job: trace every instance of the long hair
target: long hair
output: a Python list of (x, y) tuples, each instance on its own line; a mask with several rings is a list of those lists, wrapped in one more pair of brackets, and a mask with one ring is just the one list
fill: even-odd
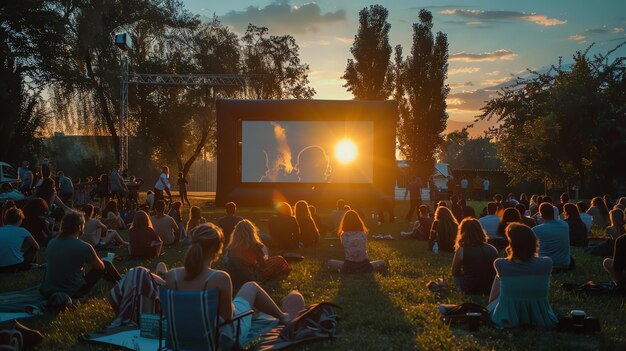
[(474, 218), (468, 217), (463, 219), (459, 225), (458, 233), (456, 237), (455, 247), (455, 251), (462, 247), (471, 247), (478, 246), (483, 243), (487, 243), (487, 237), (482, 226), (478, 220)]
[(596, 197), (592, 199), (591, 203), (591, 207), (597, 207), (599, 210), (602, 216), (605, 220), (609, 220), (609, 212), (605, 202), (604, 201), (601, 197)]
[(60, 231), (58, 235), (61, 238), (73, 236), (78, 232), (78, 237), (82, 234), (80, 232), (85, 223), (83, 215), (75, 212), (66, 214), (62, 217)]
[(457, 233), (458, 229), (458, 223), (452, 213), (447, 207), (439, 206), (435, 212), (434, 219), (440, 221), (436, 230), (440, 233), (446, 234), (450, 234), (449, 237), (455, 237)]
[(184, 261), (184, 267), (186, 274), (184, 280), (193, 280), (199, 275), (206, 266), (207, 260), (209, 265), (218, 259), (222, 252), (224, 236), (221, 229), (212, 223), (203, 223), (192, 229), (190, 233), (191, 240), (190, 245), (185, 254)]
[(341, 236), (344, 232), (353, 231), (362, 231), (366, 233), (368, 232), (368, 230), (357, 212), (353, 210), (348, 210), (343, 216), (339, 225), (338, 230), (338, 235)]
[(153, 228), (149, 215), (144, 211), (140, 211), (142, 210), (136, 212), (133, 218), (132, 226), (131, 228), (138, 230), (144, 230), (148, 228)]
[(295, 205), (295, 217), (298, 223), (300, 228), (306, 227), (306, 225), (313, 227), (317, 228), (317, 227), (313, 219), (307, 202), (303, 200), (299, 200)]
[(258, 232), (259, 232), (258, 228), (250, 221), (246, 219), (244, 219), (237, 223), (230, 237), (230, 241), (227, 248), (228, 250), (239, 249), (251, 249), (260, 245), (262, 245)]
[(189, 219), (187, 223), (186, 230), (189, 231), (196, 227), (200, 224), (201, 217), (201, 210), (200, 208), (196, 206), (192, 206), (190, 209), (190, 214)]
[(566, 219), (570, 219), (576, 221), (582, 221), (580, 215), (580, 214), (576, 205), (571, 203), (567, 203), (563, 206), (564, 218)]
[(501, 236), (505, 236), (505, 229), (507, 228), (508, 224), (516, 222), (520, 222), (521, 218), (520, 212), (515, 208), (506, 208), (503, 213), (497, 230), (497, 234)]
[(509, 243), (506, 249), (507, 257), (509, 260), (518, 259), (516, 260), (526, 261), (533, 257), (537, 256), (538, 242), (537, 238), (532, 229), (524, 224), (516, 223), (510, 223), (506, 229), (505, 233)]
[(625, 229), (626, 230), (625, 226), (626, 222), (625, 224), (624, 212), (619, 209), (614, 209), (609, 212), (610, 216), (610, 218), (611, 226), (619, 229), (620, 233), (624, 233)]

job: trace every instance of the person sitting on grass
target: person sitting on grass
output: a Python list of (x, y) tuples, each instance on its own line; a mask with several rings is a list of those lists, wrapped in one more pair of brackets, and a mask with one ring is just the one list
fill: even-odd
[[(212, 223), (204, 223), (194, 228), (190, 234), (191, 241), (184, 258), (184, 266), (167, 271), (164, 276), (167, 289), (183, 291), (198, 291), (219, 289), (219, 318), (221, 323), (232, 320), (234, 316), (247, 312), (254, 308), (257, 311), (267, 314), (276, 318), (283, 324), (287, 323), (296, 313), (305, 307), (302, 295), (294, 290), (283, 300), (292, 302), (296, 298), (299, 303), (293, 305), (293, 311), (280, 309), (263, 288), (254, 282), (246, 282), (234, 297), (233, 286), (230, 275), (226, 272), (211, 268), (212, 264), (218, 260), (222, 252), (224, 238), (221, 229)], [(231, 340), (236, 340), (237, 329), (230, 324), (218, 329), (221, 335)], [(248, 315), (241, 320), (239, 334), (245, 337), (252, 327), (252, 316)]]
[(555, 208), (550, 202), (545, 202), (540, 205), (539, 210), (543, 224), (531, 228), (539, 240), (539, 255), (550, 257), (552, 260), (554, 268), (565, 269), (573, 269), (573, 261), (570, 254), (569, 228), (566, 222), (555, 219)]
[(10, 208), (4, 215), (4, 224), (0, 229), (0, 273), (8, 273), (29, 270), (36, 261), (37, 253), (40, 248), (37, 242), (32, 236), (28, 230), (20, 227), (24, 218), (22, 211), (16, 208)]
[(497, 237), (489, 240), (490, 244), (494, 245), (496, 248), (501, 249), (505, 248), (508, 244), (506, 241), (505, 230), (510, 223), (517, 223), (521, 222), (521, 217), (519, 211), (513, 207), (510, 207), (505, 209), (502, 213), (502, 217), (497, 230)]
[(145, 211), (137, 211), (134, 216), (132, 224), (129, 230), (129, 254), (133, 257), (149, 259), (150, 258), (159, 257), (163, 243), (160, 237), (156, 233), (148, 215)]
[(436, 242), (439, 250), (454, 253), (454, 245), (458, 229), (458, 224), (451, 211), (447, 207), (439, 206), (436, 211), (434, 216), (434, 220), (431, 227), (429, 241), (429, 249), (432, 249)]
[(311, 205), (309, 205), (309, 210), (317, 228), (319, 229), (320, 235), (325, 234), (327, 229), (326, 225), (322, 222), (321, 218), (318, 213), (317, 215), (317, 210), (315, 206)]
[(468, 206), (466, 201), (465, 199), (461, 199), (458, 201), (458, 205), (462, 208), (463, 212), (463, 218), (471, 217), (472, 218), (476, 218), (476, 213), (474, 208), (470, 206)]
[(226, 243), (230, 243), (230, 237), (235, 227), (243, 218), (235, 215), (237, 208), (235, 202), (229, 202), (225, 204), (226, 216), (219, 219), (217, 224), (222, 230), (224, 234)]
[(626, 233), (625, 220), (624, 212), (618, 209), (614, 209), (609, 212), (610, 226), (605, 228), (605, 232), (606, 240), (598, 244), (589, 247), (584, 251), (590, 254), (600, 256), (613, 256), (614, 252), (615, 240), (620, 236)]
[[(509, 244), (506, 250), (507, 258), (499, 258), (494, 261), (496, 275), (494, 279), (487, 309), (490, 314), (492, 323), (499, 328), (510, 328), (530, 325), (542, 328), (551, 328), (557, 326), (558, 320), (549, 303), (549, 292), (552, 267), (552, 260), (548, 257), (537, 257), (537, 238), (531, 228), (522, 224), (512, 223), (507, 228), (505, 232)], [(551, 207), (550, 212), (554, 213)]]
[(53, 204), (59, 208), (63, 209), (64, 212), (70, 212), (71, 210), (59, 197), (55, 188), (56, 186), (54, 180), (51, 178), (45, 178), (37, 189), (36, 196), (42, 198), (50, 208)]
[(302, 244), (306, 247), (310, 247), (314, 246), (319, 242), (320, 234), (318, 229), (313, 219), (309, 210), (308, 203), (303, 200), (299, 200), (295, 205), (295, 217), (298, 223), (300, 230), (300, 240)]
[(188, 223), (187, 221), (186, 232), (188, 236), (191, 231), (191, 230), (197, 226), (201, 224), (206, 223), (206, 218), (202, 217), (201, 210), (200, 208), (196, 206), (192, 206), (190, 209), (189, 214), (190, 212)]
[(274, 279), (281, 275), (288, 274), (290, 270), (289, 265), (282, 256), (269, 257), (267, 248), (262, 242), (259, 236), (259, 230), (251, 221), (244, 219), (235, 226), (227, 247), (227, 271), (231, 276), (233, 286), (235, 290), (239, 289), (245, 282), (254, 281), (261, 283)]
[(41, 247), (45, 247), (52, 238), (51, 226), (45, 216), (48, 212), (48, 207), (45, 201), (41, 198), (30, 198), (24, 207), (24, 214), (25, 218), (22, 223), (22, 227), (28, 230)]
[(270, 216), (268, 223), (269, 229), (269, 233), (271, 240), (271, 244), (280, 250), (289, 250), (298, 248), (301, 241), (300, 236), (300, 228), (296, 219), (293, 215), (292, 207), (287, 202), (282, 202), (277, 205), (277, 215)]
[(602, 229), (606, 228), (610, 223), (609, 212), (607, 207), (604, 201), (601, 197), (594, 197), (591, 202), (591, 207), (585, 212), (592, 217), (593, 221), (593, 226), (598, 227)]
[(428, 240), (430, 235), (430, 228), (431, 230), (433, 220), (430, 218), (429, 205), (420, 205), (418, 212), (418, 219), (414, 224), (412, 232), (400, 232), (403, 237), (415, 239), (420, 240)]
[(359, 273), (366, 273), (374, 271), (379, 271), (387, 269), (387, 263), (382, 260), (370, 261), (367, 254), (366, 244), (368, 231), (358, 213), (353, 210), (349, 210), (344, 215), (339, 225), (338, 234), (344, 249), (345, 257), (345, 261), (336, 260), (332, 259), (328, 261), (328, 265), (329, 269), (346, 274)]
[(593, 222), (593, 218), (591, 215), (587, 214), (588, 208), (588, 207), (587, 203), (583, 201), (580, 201), (576, 203), (577, 210), (578, 208), (579, 215), (581, 219), (585, 225), (587, 230), (587, 233), (591, 234), (591, 231)]
[(165, 213), (165, 209), (166, 205), (164, 200), (158, 200), (155, 204), (156, 215), (151, 217), (150, 219), (156, 233), (161, 239), (164, 245), (169, 246), (176, 244), (179, 240), (180, 235), (179, 230), (178, 223), (171, 217)]
[(520, 223), (524, 224), (532, 228), (536, 225), (536, 221), (532, 218), (526, 215), (528, 212), (525, 205), (521, 202), (515, 206), (515, 209), (517, 209), (520, 215)]
[(179, 240), (184, 240), (186, 236), (186, 232), (184, 222), (183, 224), (181, 209), (183, 205), (183, 203), (179, 201), (174, 201), (171, 205), (170, 209), (168, 213), (169, 216), (172, 217), (177, 224), (179, 229)]
[(94, 213), (94, 207), (91, 205), (85, 205), (82, 209), (85, 216), (84, 232), (80, 239), (88, 243), (97, 249), (105, 247), (111, 243), (121, 245), (127, 246), (128, 242), (124, 241), (123, 239), (116, 230), (111, 230), (99, 220), (93, 217)]
[(500, 222), (500, 217), (496, 214), (498, 209), (496, 202), (489, 202), (486, 207), (487, 211), (487, 215), (480, 218), (479, 220), (486, 233), (490, 239), (494, 239), (498, 238), (498, 229)]
[(101, 216), (103, 220), (106, 224), (107, 228), (115, 230), (126, 230), (127, 228), (125, 223), (120, 214), (118, 207), (118, 202), (115, 200), (111, 200), (107, 202), (106, 206), (102, 212)]
[(622, 234), (615, 241), (613, 257), (604, 259), (603, 263), (603, 267), (609, 274), (612, 280), (619, 286), (623, 289), (624, 287), (624, 279), (626, 276), (626, 235)]
[[(93, 247), (89, 244), (79, 239), (82, 235), (85, 222), (82, 215), (74, 212), (65, 215), (62, 219), (60, 232), (58, 236), (49, 242), (46, 252), (46, 258), (47, 268), (40, 289), (41, 294), (48, 298), (57, 293), (64, 293), (73, 298), (80, 298), (89, 293), (101, 278), (114, 283), (121, 279), (120, 275), (111, 262), (100, 260)], [(83, 265), (91, 265), (91, 270), (84, 275)]]
[(493, 263), (498, 257), (497, 249), (491, 245), (487, 243), (487, 237), (479, 221), (472, 218), (466, 218), (460, 223), (455, 245), (456, 250), (452, 263), (452, 272), (457, 289), (462, 292), (469, 294), (474, 294), (489, 295), (495, 275)]
[(564, 203), (563, 206), (564, 221), (568, 224), (569, 228), (570, 241), (570, 245), (574, 246), (583, 247), (588, 247), (588, 233), (587, 228), (585, 224), (580, 217), (577, 206), (571, 203)]

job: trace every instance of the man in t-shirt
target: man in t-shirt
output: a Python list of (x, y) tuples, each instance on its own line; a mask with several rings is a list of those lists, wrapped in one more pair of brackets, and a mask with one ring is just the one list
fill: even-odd
[(546, 256), (551, 258), (553, 262), (553, 266), (556, 268), (570, 269), (572, 262), (570, 252), (569, 227), (567, 223), (563, 221), (555, 220), (555, 208), (549, 203), (542, 203), (539, 208), (540, 215), (544, 223), (532, 228), (539, 241), (539, 248), (538, 252), (539, 256)]
[(489, 199), (489, 195), (490, 181), (486, 178), (485, 178), (482, 183), (482, 188), (484, 192), (485, 199), (487, 200)]
[(64, 175), (64, 172), (61, 171), (57, 172), (59, 187), (59, 195), (61, 199), (65, 204), (70, 205), (72, 201), (74, 190), (73, 184), (70, 178)]
[[(111, 262), (102, 262), (91, 245), (79, 239), (83, 233), (84, 219), (81, 214), (73, 212), (62, 217), (60, 232), (57, 237), (51, 240), (48, 244), (46, 252), (46, 258), (47, 268), (40, 289), (41, 294), (48, 298), (57, 293), (63, 293), (75, 298), (80, 298), (89, 293), (98, 281), (102, 278), (114, 283), (122, 279)], [(92, 268), (88, 273), (84, 274), (84, 265), (88, 265)]]
[(24, 218), (22, 211), (16, 208), (12, 208), (6, 212), (4, 219), (5, 225), (0, 228), (0, 272), (4, 273), (21, 271), (30, 269), (36, 258), (37, 252), (40, 248), (38, 244), (28, 231), (20, 226)]
[(163, 242), (163, 244), (168, 246), (173, 245), (177, 243), (179, 239), (179, 229), (178, 225), (174, 219), (170, 216), (165, 213), (165, 209), (166, 205), (164, 200), (159, 200), (155, 202), (155, 207), (156, 215), (150, 218), (154, 229), (156, 233), (161, 239)]
[(32, 195), (32, 191), (34, 179), (34, 175), (32, 171), (31, 171), (29, 167), (29, 163), (25, 160), (25, 166), (23, 166), (24, 168), (23, 173), (20, 177), (21, 181), (20, 186), (20, 190), (25, 196), (29, 196)]
[(414, 212), (420, 208), (421, 204), (421, 194), (422, 182), (420, 177), (416, 177), (414, 181), (407, 186), (405, 192), (404, 197), (404, 201), (409, 195), (410, 206), (409, 210), (406, 216), (406, 221), (411, 221), (413, 217)]
[(498, 208), (496, 202), (489, 202), (487, 205), (487, 215), (479, 219), (479, 221), (486, 233), (489, 239), (498, 239), (497, 231), (500, 221), (500, 217), (496, 213)]
[(226, 213), (227, 215), (223, 217), (218, 220), (218, 226), (222, 229), (224, 236), (224, 242), (228, 243), (231, 235), (235, 227), (243, 218), (235, 215), (236, 210), (237, 208), (235, 202), (229, 202), (225, 204)]

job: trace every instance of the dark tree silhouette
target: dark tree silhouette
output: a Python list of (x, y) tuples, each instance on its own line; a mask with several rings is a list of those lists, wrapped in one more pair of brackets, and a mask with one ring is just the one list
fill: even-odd
[(497, 97), (487, 102), (478, 118), (483, 119), (495, 118), (500, 124), (490, 132), (498, 143), (498, 153), (513, 183), (523, 181), (542, 180), (562, 187), (571, 184), (577, 184), (584, 194), (588, 185), (593, 185), (595, 192), (615, 191), (626, 178), (626, 98), (626, 57), (613, 58), (609, 57), (624, 43), (605, 54), (597, 54), (590, 58), (588, 53), (591, 46), (584, 52), (576, 52), (573, 56), (573, 64), (567, 69), (560, 63), (544, 73), (529, 70), (530, 78), (519, 78), (512, 86), (504, 88)]
[(426, 179), (433, 173), (436, 152), (443, 140), (442, 134), (446, 127), (448, 116), (446, 110), (446, 98), (450, 88), (444, 83), (447, 76), (448, 60), (448, 44), (446, 34), (439, 32), (433, 37), (432, 28), (432, 14), (426, 10), (420, 10), (418, 23), (413, 24), (413, 42), (410, 56), (403, 60), (401, 47), (396, 47), (396, 73), (397, 81), (394, 95), (399, 106), (398, 145), (399, 149), (408, 161), (412, 173)]
[(355, 99), (366, 100), (385, 100), (391, 95), (393, 88), (393, 68), (390, 60), (392, 51), (389, 41), (389, 31), (391, 26), (387, 21), (388, 13), (387, 9), (380, 5), (373, 5), (362, 9), (359, 13), (359, 28), (353, 44), (350, 50), (354, 58), (348, 60), (344, 75), (340, 77), (346, 80), (344, 87), (353, 94)]

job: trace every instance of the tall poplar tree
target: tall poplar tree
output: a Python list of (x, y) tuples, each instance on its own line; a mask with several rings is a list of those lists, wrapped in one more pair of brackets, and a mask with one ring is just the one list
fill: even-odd
[(391, 94), (393, 90), (393, 69), (390, 61), (392, 50), (389, 40), (389, 31), (391, 26), (387, 21), (388, 13), (387, 9), (380, 5), (372, 5), (363, 9), (359, 13), (359, 28), (353, 44), (350, 50), (354, 58), (348, 60), (344, 75), (340, 78), (347, 80), (345, 86), (353, 95), (355, 99), (366, 100), (386, 100)]
[(410, 165), (412, 174), (420, 176), (424, 180), (428, 179), (433, 173), (435, 161), (435, 155), (443, 140), (443, 133), (446, 127), (448, 116), (446, 109), (446, 99), (449, 89), (445, 82), (448, 66), (448, 44), (446, 34), (439, 32), (434, 36), (432, 32), (432, 15), (429, 11), (422, 9), (419, 13), (419, 22), (413, 25), (413, 42), (410, 56), (403, 61), (401, 55), (401, 47), (396, 47), (396, 76), (401, 78), (396, 84), (396, 91), (394, 95), (399, 105), (398, 147)]

